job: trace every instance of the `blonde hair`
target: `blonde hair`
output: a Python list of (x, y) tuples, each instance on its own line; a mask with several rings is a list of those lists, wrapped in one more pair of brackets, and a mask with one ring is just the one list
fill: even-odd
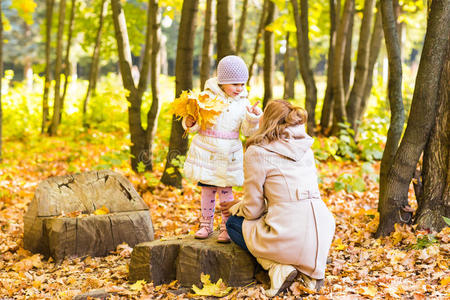
[(246, 143), (247, 147), (251, 145), (260, 145), (267, 144), (273, 141), (288, 138), (289, 134), (286, 132), (286, 128), (292, 126), (305, 124), (307, 119), (307, 112), (302, 108), (294, 105), (284, 100), (270, 100), (264, 110), (262, 124), (255, 134), (248, 139)]

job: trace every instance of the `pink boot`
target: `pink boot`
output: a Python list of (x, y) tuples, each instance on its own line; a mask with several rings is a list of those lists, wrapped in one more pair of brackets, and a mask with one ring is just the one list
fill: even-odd
[(195, 233), (195, 238), (198, 239), (205, 239), (209, 237), (213, 232), (213, 218), (211, 217), (201, 217), (200, 220), (200, 226), (199, 230)]
[(220, 225), (220, 229), (217, 242), (218, 241), (220, 243), (230, 243), (230, 238), (227, 232), (226, 226), (226, 222), (228, 218), (226, 218), (222, 216), (222, 221)]

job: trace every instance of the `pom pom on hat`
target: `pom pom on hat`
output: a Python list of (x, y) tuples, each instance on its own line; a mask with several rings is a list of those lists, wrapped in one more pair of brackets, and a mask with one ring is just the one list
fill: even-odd
[(221, 59), (217, 67), (217, 80), (218, 84), (245, 84), (247, 81), (249, 76), (247, 67), (243, 59), (238, 56), (233, 55), (229, 55)]

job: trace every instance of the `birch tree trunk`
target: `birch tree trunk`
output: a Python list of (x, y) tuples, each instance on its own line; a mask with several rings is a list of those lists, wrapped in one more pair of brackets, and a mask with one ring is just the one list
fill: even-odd
[(211, 64), (211, 60), (213, 49), (212, 39), (213, 35), (212, 24), (213, 20), (214, 4), (213, 0), (207, 0), (206, 3), (205, 20), (203, 36), (202, 51), (200, 70), (200, 87), (202, 91), (204, 89), (204, 85), (206, 81), (210, 76)]
[(61, 81), (62, 59), (62, 54), (63, 50), (62, 47), (64, 27), (65, 15), (66, 4), (66, 0), (60, 0), (59, 9), (59, 16), (58, 27), (56, 48), (55, 69), (55, 79), (54, 100), (54, 104), (52, 120), (48, 130), (48, 133), (53, 136), (57, 134), (57, 130), (60, 123), (61, 107), (62, 103), (61, 102), (60, 87)]
[(89, 81), (88, 86), (85, 97), (83, 103), (83, 126), (88, 128), (87, 117), (87, 109), (88, 105), (91, 95), (95, 96), (96, 92), (96, 86), (98, 77), (99, 65), (100, 61), (101, 41), (103, 29), (104, 19), (108, 5), (108, 3), (106, 0), (102, 0), (100, 7), (99, 18), (99, 23), (96, 35), (96, 38), (94, 47), (91, 61), (91, 65), (89, 75)]
[[(176, 63), (176, 98), (180, 95), (183, 90), (190, 90), (193, 86), (192, 80), (193, 72), (193, 51), (196, 22), (196, 18), (198, 7), (198, 0), (193, 0), (183, 2), (177, 48)], [(173, 115), (171, 133), (169, 144), (169, 150), (166, 159), (165, 169), (161, 179), (161, 183), (179, 188), (182, 188), (182, 177), (178, 167), (172, 164), (172, 160), (179, 155), (186, 155), (188, 144), (188, 138), (184, 136), (184, 130), (180, 121)]]
[[(432, 128), (437, 121), (438, 97), (439, 86), (444, 67), (448, 62), (447, 52), (449, 47), (450, 21), (450, 3), (446, 0), (432, 0), (427, 23), (427, 29), (416, 81), (411, 108), (406, 129), (399, 147), (395, 155), (385, 181), (385, 192), (380, 194), (379, 205), (380, 221), (376, 236), (386, 235), (393, 231), (395, 223), (407, 223), (411, 221), (411, 213), (408, 208), (408, 190), (419, 159), (426, 145), (429, 141)], [(382, 6), (388, 5), (392, 6), (392, 2), (386, 3), (381, 2)], [(385, 30), (386, 41), (389, 39)]]
[[(275, 55), (274, 34), (272, 31), (266, 30), (264, 32), (264, 94), (263, 101), (262, 105), (264, 109), (267, 104), (273, 97), (274, 74), (275, 64)], [(275, 19), (275, 14), (276, 6), (274, 2), (270, 1), (269, 3), (267, 17), (265, 23), (265, 27), (271, 24)]]
[(235, 54), (234, 39), (234, 8), (235, 0), (221, 0), (217, 2), (217, 22), (216, 26), (217, 38), (217, 61), (218, 61), (225, 56)]
[(43, 92), (42, 113), (41, 133), (44, 133), (47, 127), (47, 123), (49, 118), (49, 114), (48, 99), (49, 91), (52, 79), (51, 78), (51, 57), (50, 59), (51, 53), (51, 33), (53, 16), (54, 0), (46, 0), (46, 31), (45, 54), (45, 76)]

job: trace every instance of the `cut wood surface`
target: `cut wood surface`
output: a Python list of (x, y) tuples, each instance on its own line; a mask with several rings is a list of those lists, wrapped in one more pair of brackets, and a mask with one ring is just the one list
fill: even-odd
[[(126, 243), (132, 247), (139, 243), (153, 240), (154, 236), (152, 223), (148, 208), (134, 188), (124, 176), (107, 170), (105, 171), (93, 171), (80, 174), (52, 177), (39, 184), (32, 201), (24, 218), (24, 248), (34, 252), (42, 253), (47, 257), (51, 256), (58, 261), (66, 257), (97, 256), (106, 256), (121, 243)], [(99, 215), (94, 214), (96, 210), (101, 208), (106, 208), (105, 214)]]
[(208, 240), (197, 240), (193, 236), (187, 235), (168, 239), (164, 239), (138, 244), (133, 250), (129, 270), (129, 280), (132, 282), (139, 280), (153, 281), (154, 285), (159, 285), (165, 283), (169, 283), (174, 280), (178, 280), (181, 286), (189, 287), (193, 284), (200, 285), (200, 273), (209, 274), (212, 282), (216, 282), (220, 277), (228, 286), (244, 286), (254, 281), (255, 272), (257, 264), (255, 259), (247, 252), (243, 250), (234, 243), (226, 244), (219, 244), (217, 241), (217, 231)]

